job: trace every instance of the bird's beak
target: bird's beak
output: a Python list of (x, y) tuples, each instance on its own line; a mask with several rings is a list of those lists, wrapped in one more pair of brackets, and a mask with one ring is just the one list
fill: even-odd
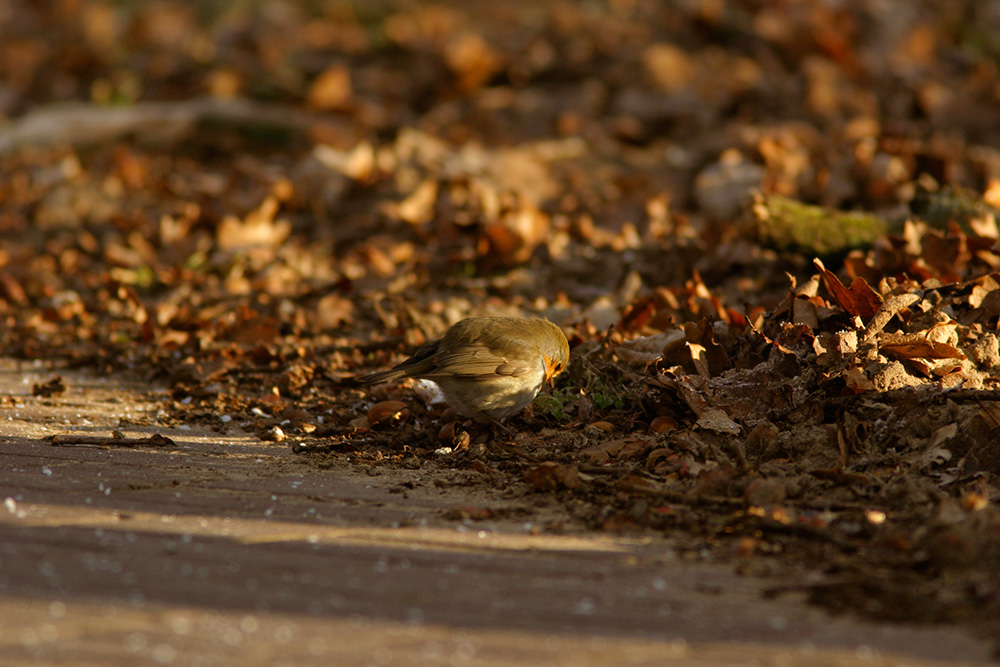
[(543, 357), (545, 364), (545, 381), (554, 386), (554, 379), (563, 369), (560, 363), (549, 358), (543, 355)]

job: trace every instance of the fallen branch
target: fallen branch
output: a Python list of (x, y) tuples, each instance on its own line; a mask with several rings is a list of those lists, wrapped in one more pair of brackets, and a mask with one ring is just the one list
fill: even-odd
[(66, 145), (80, 147), (112, 142), (131, 136), (159, 144), (171, 144), (190, 136), (201, 125), (219, 125), (237, 128), (305, 133), (310, 125), (321, 120), (311, 114), (281, 105), (269, 105), (242, 99), (226, 100), (204, 98), (175, 102), (153, 102), (117, 107), (76, 104), (52, 106), (34, 110), (0, 128), (0, 156), (23, 147), (56, 146)]
[(71, 434), (62, 434), (54, 435), (49, 438), (51, 445), (56, 446), (99, 446), (132, 447), (148, 446), (153, 447), (172, 447), (176, 444), (169, 438), (158, 433), (144, 438), (127, 439), (120, 431), (115, 431), (111, 437), (95, 436), (87, 436)]

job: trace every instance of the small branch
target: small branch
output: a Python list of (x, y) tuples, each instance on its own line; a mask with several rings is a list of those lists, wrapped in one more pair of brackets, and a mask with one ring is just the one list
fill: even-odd
[(118, 107), (83, 104), (67, 104), (36, 109), (0, 128), (0, 156), (23, 147), (66, 145), (80, 147), (110, 142), (133, 136), (163, 144), (169, 144), (187, 137), (202, 123), (209, 122), (235, 127), (268, 127), (303, 133), (315, 119), (309, 114), (286, 106), (264, 104), (247, 100), (221, 100), (202, 98), (176, 102), (150, 102)]
[(86, 446), (99, 447), (104, 446), (125, 447), (129, 448), (145, 446), (156, 447), (172, 447), (176, 444), (169, 438), (158, 433), (145, 438), (126, 439), (120, 431), (115, 431), (112, 437), (94, 436), (87, 436), (71, 434), (60, 434), (51, 436), (49, 440), (52, 446)]

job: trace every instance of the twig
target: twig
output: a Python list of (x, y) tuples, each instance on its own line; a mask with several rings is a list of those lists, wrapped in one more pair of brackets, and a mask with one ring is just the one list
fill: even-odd
[(71, 434), (59, 434), (51, 436), (50, 443), (54, 446), (97, 446), (134, 447), (146, 446), (157, 447), (172, 447), (176, 444), (169, 438), (158, 433), (144, 438), (127, 439), (119, 431), (115, 431), (112, 437), (94, 436), (87, 436)]

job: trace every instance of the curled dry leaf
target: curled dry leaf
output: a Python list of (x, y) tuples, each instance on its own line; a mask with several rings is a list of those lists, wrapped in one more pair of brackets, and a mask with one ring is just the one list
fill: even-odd
[(278, 387), (283, 395), (296, 395), (314, 379), (316, 367), (305, 363), (300, 362), (291, 364), (278, 378)]
[(277, 247), (287, 239), (291, 232), (291, 224), (285, 220), (274, 220), (279, 208), (279, 200), (269, 195), (256, 210), (252, 212), (243, 220), (231, 215), (224, 217), (216, 232), (218, 246), (225, 250), (243, 249), (257, 247)]
[(323, 329), (333, 329), (351, 323), (354, 318), (354, 304), (351, 300), (336, 293), (324, 295), (317, 303), (314, 311), (316, 325)]
[(608, 463), (616, 459), (624, 459), (641, 452), (647, 444), (645, 440), (638, 438), (624, 438), (588, 447), (580, 451), (579, 455), (588, 459), (590, 463), (600, 465)]
[(545, 462), (528, 470), (524, 474), (525, 481), (535, 489), (539, 491), (553, 491), (561, 488), (574, 489), (582, 485), (584, 481), (578, 468), (575, 464), (565, 465), (552, 462)]
[(446, 45), (444, 54), (445, 60), (457, 77), (459, 86), (464, 92), (473, 92), (483, 86), (502, 66), (501, 56), (481, 37), (477, 34), (469, 32), (457, 36)]
[(854, 280), (849, 288), (845, 287), (840, 281), (835, 274), (825, 268), (821, 260), (814, 258), (814, 264), (821, 273), (822, 279), (825, 286), (839, 306), (845, 310), (851, 317), (860, 317), (864, 323), (868, 323), (882, 305), (882, 297), (872, 289), (864, 279), (859, 277)]
[(395, 422), (405, 421), (411, 415), (405, 403), (394, 400), (387, 400), (379, 403), (371, 407), (367, 414), (369, 426), (373, 427), (377, 425)]
[(452, 446), (458, 431), (456, 422), (450, 422), (441, 427), (438, 434), (438, 441), (445, 446)]
[(459, 432), (455, 438), (452, 446), (454, 451), (463, 451), (468, 450), (471, 442), (471, 435), (465, 430)]
[(665, 354), (665, 350), (672, 349), (674, 345), (682, 344), (685, 339), (685, 332), (679, 329), (675, 329), (661, 334), (642, 337), (623, 342), (615, 347), (615, 351), (624, 362), (632, 366), (645, 366), (658, 360)]
[(677, 459), (677, 455), (670, 448), (662, 447), (653, 450), (647, 457), (645, 468), (649, 471), (657, 473), (661, 473), (668, 464), (669, 461)]
[(859, 342), (863, 344), (871, 342), (888, 324), (895, 315), (920, 301), (920, 296), (910, 293), (904, 293), (895, 295), (887, 299), (879, 308), (862, 333)]
[(858, 394), (867, 391), (871, 391), (876, 389), (875, 384), (868, 378), (863, 369), (857, 367), (853, 367), (844, 370), (841, 374), (841, 378), (845, 381), (846, 388), (852, 393)]
[(659, 434), (669, 430), (674, 430), (678, 428), (679, 424), (673, 417), (663, 415), (655, 418), (651, 421), (649, 427), (652, 432), (656, 434)]
[(9, 273), (3, 270), (0, 274), (0, 297), (5, 298), (20, 306), (26, 306), (29, 302), (28, 297), (20, 282)]
[(466, 431), (460, 429), (459, 422), (453, 421), (444, 425), (440, 430), (438, 434), (438, 440), (442, 446), (449, 447), (454, 451), (468, 449), (471, 439), (470, 434)]
[(350, 71), (346, 65), (336, 64), (331, 66), (321, 73), (312, 84), (307, 94), (307, 104), (312, 108), (320, 110), (342, 110), (350, 108), (353, 102), (353, 92)]
[(520, 206), (504, 212), (498, 220), (485, 226), (483, 231), (484, 237), (480, 250), (481, 254), (489, 259), (510, 265), (523, 263), (529, 260), (537, 247), (546, 240), (549, 233), (550, 223), (548, 215), (525, 201)]
[(711, 406), (700, 385), (695, 383), (693, 377), (687, 376), (681, 378), (678, 382), (679, 393), (681, 397), (695, 413), (698, 417), (697, 425), (702, 428), (719, 433), (734, 435), (740, 433), (740, 426), (722, 408)]
[(666, 92), (675, 92), (689, 84), (695, 75), (695, 69), (694, 59), (681, 49), (669, 43), (662, 42), (652, 44), (646, 48), (642, 55), (642, 60), (645, 67), (658, 88)]
[(370, 179), (375, 171), (376, 165), (376, 157), (373, 145), (367, 141), (361, 141), (351, 150), (339, 150), (327, 145), (318, 145), (313, 152), (314, 157), (325, 166), (341, 173), (356, 181), (366, 181)]
[(386, 212), (410, 224), (419, 225), (429, 222), (433, 219), (438, 195), (438, 182), (427, 178), (418, 186), (403, 200), (396, 204), (390, 204), (386, 206)]
[(710, 321), (706, 318), (696, 323), (692, 322), (685, 323), (683, 328), (690, 355), (698, 374), (704, 377), (711, 377), (720, 374), (731, 367), (731, 362), (723, 347), (716, 342), (714, 328)]
[(260, 439), (268, 442), (283, 442), (287, 437), (283, 430), (278, 426), (276, 425), (262, 434), (261, 433)]
[(890, 356), (903, 359), (921, 358), (926, 359), (964, 359), (965, 355), (958, 349), (950, 344), (930, 340), (922, 334), (888, 334), (881, 337), (879, 343), (879, 351)]

